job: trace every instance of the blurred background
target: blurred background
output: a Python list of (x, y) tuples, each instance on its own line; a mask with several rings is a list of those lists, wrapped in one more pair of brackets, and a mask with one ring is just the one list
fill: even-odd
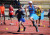
[[(33, 4), (37, 6), (39, 6), (40, 5), (45, 12), (44, 13), (45, 18), (43, 19), (48, 19), (48, 12), (50, 8), (50, 0), (0, 0), (0, 6), (2, 2), (3, 3), (5, 4), (5, 9), (6, 7), (5, 12), (6, 19), (9, 19), (9, 9), (8, 9), (10, 4), (12, 4), (13, 8), (14, 6), (14, 11), (18, 10), (16, 9), (19, 8), (19, 6), (21, 3), (24, 8), (27, 4), (28, 6), (28, 1), (33, 1)], [(29, 16), (29, 11), (28, 14)], [(28, 10), (27, 9), (27, 11), (28, 11)], [(14, 16), (14, 18), (15, 18), (15, 17)]]

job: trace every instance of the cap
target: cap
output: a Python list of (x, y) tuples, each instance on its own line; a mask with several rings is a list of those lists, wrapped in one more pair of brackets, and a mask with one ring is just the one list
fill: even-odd
[(27, 2), (30, 3), (32, 3), (32, 1)]

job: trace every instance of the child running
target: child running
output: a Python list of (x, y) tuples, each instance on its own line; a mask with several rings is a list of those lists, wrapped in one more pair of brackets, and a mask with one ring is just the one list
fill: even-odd
[[(32, 5), (32, 1), (30, 1), (27, 3), (30, 5), (25, 7), (26, 16), (27, 14), (26, 8), (28, 8), (30, 15), (30, 19), (33, 25), (36, 29), (36, 32), (38, 32), (38, 28), (34, 21), (35, 20), (37, 20), (39, 18), (35, 13), (35, 8), (37, 8), (37, 6)], [(36, 18), (37, 19), (35, 19), (35, 18)]]
[(1, 26), (2, 24), (2, 16), (4, 16), (4, 25), (6, 25), (5, 20), (5, 11), (4, 13), (5, 9), (3, 2), (1, 6), (0, 5), (0, 10), (1, 22)]
[(9, 14), (11, 21), (11, 23), (9, 24), (13, 25), (13, 23), (14, 11), (12, 5), (10, 5), (9, 8)]
[[(36, 10), (36, 13), (39, 17), (39, 22), (38, 26), (40, 26), (40, 22), (41, 16), (41, 10), (38, 6), (37, 12)], [(36, 22), (37, 24), (37, 19)]]
[(16, 11), (15, 15), (17, 15), (17, 17), (19, 24), (19, 28), (17, 32), (20, 32), (20, 25), (22, 25), (24, 29), (23, 31), (25, 31), (26, 28), (24, 27), (23, 22), (25, 22), (24, 16), (22, 15), (24, 15), (21, 9), (20, 8)]

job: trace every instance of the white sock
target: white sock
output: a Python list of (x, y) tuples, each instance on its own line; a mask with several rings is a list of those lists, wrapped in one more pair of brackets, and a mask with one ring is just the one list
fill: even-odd
[(10, 23), (10, 25), (15, 25), (12, 23)]
[(40, 25), (39, 23), (38, 25)]
[(2, 23), (2, 22), (1, 21), (1, 23)]

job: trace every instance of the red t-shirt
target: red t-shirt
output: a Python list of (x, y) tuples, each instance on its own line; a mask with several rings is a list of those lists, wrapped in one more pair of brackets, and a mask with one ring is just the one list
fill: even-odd
[(3, 14), (4, 14), (5, 8), (4, 6), (0, 6), (0, 13)]
[(13, 15), (14, 12), (13, 7), (9, 7), (9, 15)]

